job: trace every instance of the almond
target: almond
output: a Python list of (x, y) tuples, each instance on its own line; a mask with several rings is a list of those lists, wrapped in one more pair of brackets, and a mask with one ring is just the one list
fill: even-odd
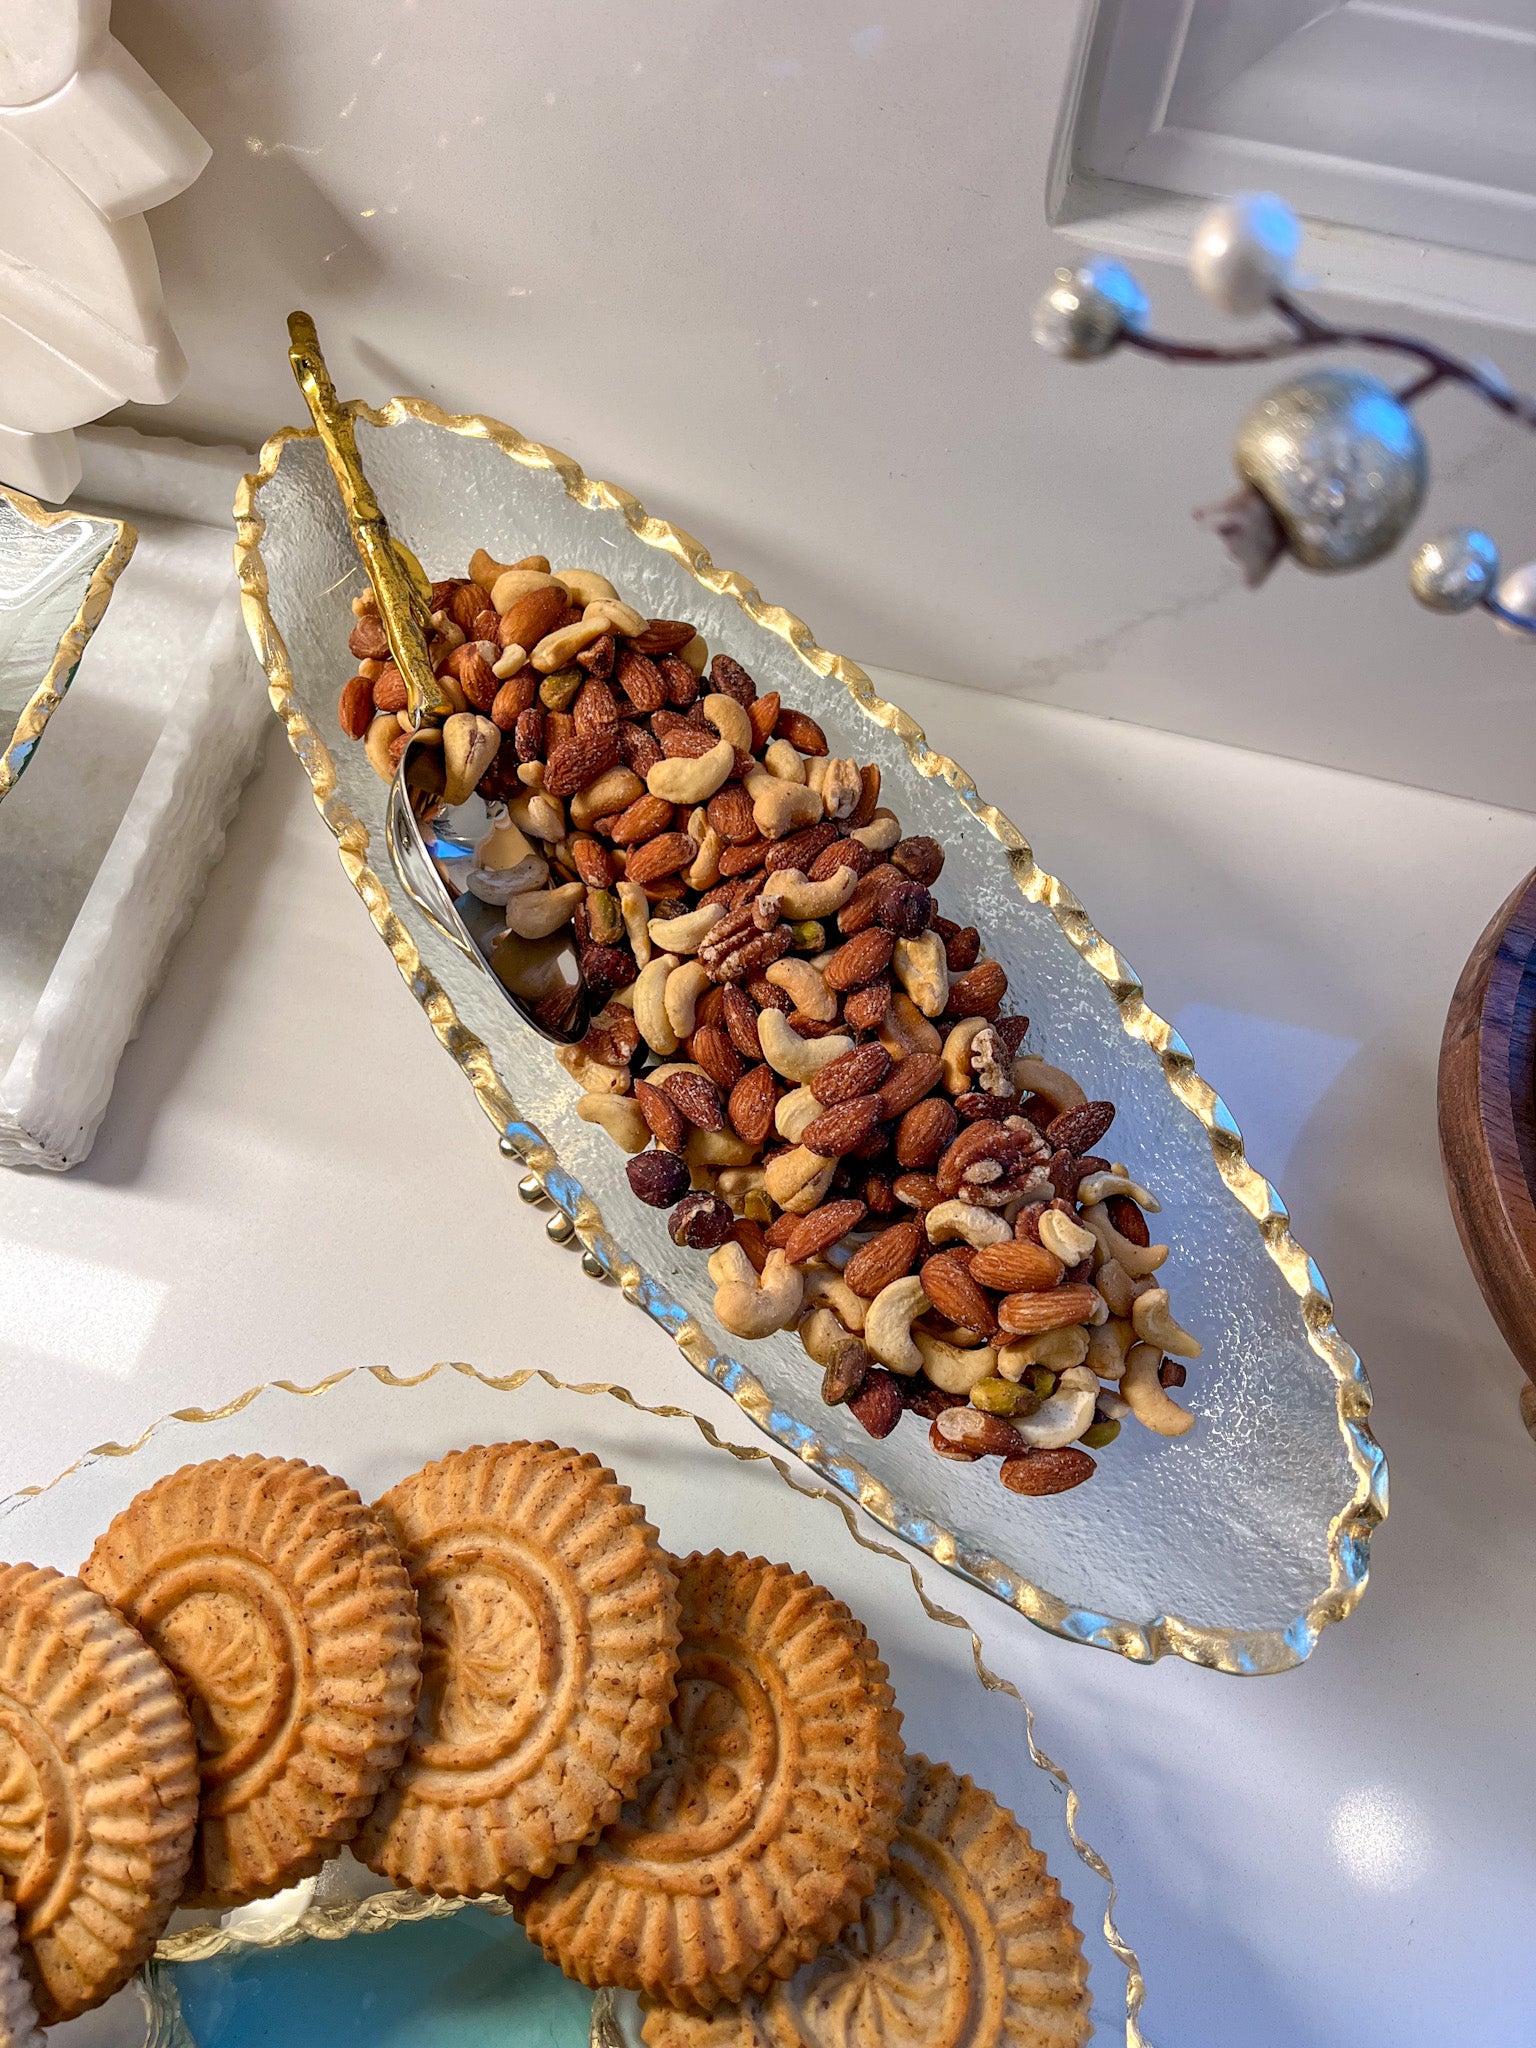
[(698, 758), (713, 751), (720, 744), (720, 735), (711, 728), (696, 726), (687, 720), (670, 729), (660, 735), (662, 749), (666, 758)]
[(649, 621), (644, 631), (630, 641), (629, 645), (639, 653), (648, 656), (675, 653), (695, 637), (696, 630), (691, 623), (673, 620), (654, 619)]
[(851, 830), (861, 828), (872, 822), (879, 803), (882, 779), (881, 770), (878, 764), (870, 763), (861, 767), (861, 795), (858, 805), (846, 822)]
[(849, 867), (861, 878), (878, 864), (877, 857), (859, 841), (844, 837), (828, 844), (816, 858), (807, 872), (809, 879), (815, 881), (830, 879), (840, 868)]
[(365, 735), (375, 711), (373, 680), (357, 674), (343, 686), (338, 703), (338, 720), (342, 730), (353, 740), (361, 740)]
[[(643, 886), (649, 886), (677, 873), (695, 859), (698, 849), (687, 832), (664, 832), (630, 849), (626, 865), (626, 878)], [(648, 800), (643, 798), (630, 808), (631, 813)]]
[(742, 1139), (754, 1144), (763, 1142), (772, 1130), (778, 1090), (773, 1071), (765, 1064), (749, 1069), (730, 1091), (727, 1113), (731, 1126)]
[(980, 1248), (971, 1264), (971, 1276), (982, 1285), (1002, 1292), (1037, 1291), (1053, 1288), (1061, 1281), (1063, 1270), (1061, 1262), (1041, 1244), (1022, 1238)]
[(878, 1121), (878, 1098), (873, 1094), (867, 1094), (842, 1101), (826, 1109), (804, 1128), (800, 1140), (808, 1149), (825, 1157), (839, 1157), (851, 1151), (870, 1135)]
[(681, 1153), (686, 1137), (686, 1121), (680, 1108), (666, 1093), (642, 1080), (635, 1080), (634, 1094), (649, 1129), (659, 1145), (669, 1152)]
[(878, 902), (883, 891), (892, 881), (901, 879), (899, 872), (887, 863), (882, 863), (867, 872), (850, 898), (837, 915), (838, 930), (845, 937), (851, 937), (867, 929), (875, 923)]
[(501, 683), (492, 702), (490, 713), (491, 720), (503, 731), (513, 731), (521, 713), (531, 708), (534, 704), (539, 677), (535, 671), (525, 669)]
[(614, 634), (603, 634), (590, 647), (580, 650), (575, 657), (576, 664), (590, 675), (606, 681), (614, 674), (616, 654), (616, 643)]
[(892, 988), (888, 981), (881, 979), (848, 995), (844, 1005), (844, 1021), (847, 1027), (857, 1032), (876, 1032), (884, 1021), (892, 1000)]
[(625, 764), (643, 779), (663, 757), (660, 744), (647, 729), (633, 722), (624, 722), (620, 729), (620, 752)]
[(807, 872), (821, 852), (839, 838), (839, 827), (828, 820), (805, 828), (773, 843), (767, 855), (766, 865), (769, 872), (792, 868)]
[(403, 676), (393, 662), (387, 662), (373, 682), (373, 704), (378, 712), (397, 713), (407, 708), (408, 694)]
[(606, 681), (598, 677), (592, 677), (579, 691), (572, 707), (575, 729), (581, 735), (604, 727), (617, 725), (619, 716), (615, 698)]
[(1115, 1229), (1131, 1244), (1143, 1248), (1150, 1246), (1150, 1230), (1142, 1211), (1132, 1199), (1126, 1196), (1114, 1196), (1105, 1204), (1109, 1220)]
[(757, 1028), (757, 1008), (746, 991), (735, 985), (727, 985), (722, 990), (722, 1016), (733, 1045), (744, 1059), (755, 1062), (763, 1059)]
[(852, 991), (878, 978), (889, 964), (895, 942), (891, 932), (873, 926), (837, 948), (822, 968), (823, 979), (828, 987), (839, 992)]
[(647, 792), (636, 799), (619, 814), (608, 830), (614, 845), (624, 848), (635, 848), (667, 832), (673, 822), (674, 808), (670, 802)]
[(858, 1199), (847, 1198), (823, 1204), (797, 1219), (784, 1247), (787, 1264), (798, 1265), (827, 1251), (861, 1223), (866, 1212), (864, 1203)]
[(1011, 1184), (1039, 1154), (1039, 1142), (1028, 1129), (1014, 1130), (989, 1120), (968, 1125), (947, 1148), (934, 1172), (945, 1199), (961, 1196), (985, 1206), (1002, 1207)]
[(699, 678), (689, 666), (674, 655), (663, 655), (656, 658), (655, 665), (666, 689), (668, 704), (678, 708), (685, 708), (696, 702), (701, 687)]
[(923, 1287), (937, 1312), (949, 1321), (984, 1336), (992, 1335), (997, 1327), (997, 1317), (992, 1304), (968, 1269), (969, 1261), (964, 1254), (946, 1250), (929, 1257), (920, 1268)]
[(377, 613), (368, 613), (358, 618), (351, 632), (348, 644), (350, 653), (358, 660), (381, 660), (387, 657), (388, 651), (387, 633), (382, 620)]
[(1004, 1418), (964, 1404), (944, 1409), (934, 1424), (934, 1433), (952, 1449), (959, 1448), (973, 1456), (1021, 1457), (1029, 1449), (1023, 1436)]
[(1027, 1454), (1006, 1459), (998, 1472), (1003, 1487), (1015, 1493), (1033, 1496), (1044, 1496), (1069, 1490), (1091, 1478), (1096, 1470), (1096, 1461), (1075, 1445), (1052, 1449), (1031, 1450)]
[(616, 864), (610, 851), (592, 836), (583, 834), (572, 837), (567, 843), (578, 876), (589, 888), (610, 889), (616, 877)]
[(660, 1087), (695, 1127), (707, 1131), (721, 1131), (724, 1127), (724, 1115), (716, 1086), (705, 1075), (682, 1069), (667, 1076)]
[(717, 693), (732, 697), (745, 707), (751, 707), (756, 697), (756, 685), (748, 672), (733, 658), (718, 652), (712, 659), (710, 669), (711, 688)]
[(890, 1066), (890, 1056), (878, 1043), (856, 1047), (828, 1064), (813, 1077), (810, 1085), (817, 1100), (829, 1107), (872, 1092), (880, 1086)]
[(706, 1024), (697, 1028), (689, 1041), (689, 1054), (693, 1061), (701, 1067), (723, 1094), (730, 1094), (743, 1073), (742, 1064), (726, 1031), (719, 1026)]
[(756, 836), (749, 842), (728, 845), (723, 848), (720, 863), (722, 876), (731, 879), (749, 875), (764, 867), (765, 857), (768, 851), (768, 843)]
[(954, 1138), (957, 1127), (957, 1117), (953, 1106), (941, 1096), (933, 1095), (916, 1102), (901, 1118), (896, 1134), (895, 1151), (898, 1164), (905, 1170), (921, 1170), (933, 1167)]
[(1015, 1292), (1004, 1297), (996, 1308), (997, 1322), (1002, 1330), (1012, 1335), (1031, 1335), (1061, 1327), (1087, 1322), (1100, 1298), (1096, 1289), (1086, 1284), (1065, 1284), (1049, 1290)]
[(663, 707), (668, 700), (666, 683), (656, 665), (647, 655), (636, 653), (627, 646), (618, 654), (616, 669), (617, 681), (636, 711), (644, 717)]
[(780, 713), (776, 726), (776, 736), (787, 739), (802, 755), (823, 756), (829, 754), (829, 746), (824, 732), (818, 723), (807, 714), (795, 709), (783, 709)]
[(573, 795), (585, 788), (610, 768), (618, 764), (619, 754), (616, 728), (610, 724), (573, 737), (551, 748), (546, 762), (543, 788), (548, 795), (563, 798)]
[(880, 1114), (883, 1120), (894, 1121), (915, 1103), (932, 1092), (942, 1079), (944, 1063), (938, 1054), (914, 1053), (897, 1063), (880, 1089)]
[(773, 735), (781, 706), (780, 694), (776, 691), (750, 701), (746, 706), (752, 726), (755, 752), (761, 752)]
[(883, 1368), (876, 1366), (869, 1370), (858, 1393), (847, 1401), (848, 1408), (872, 1437), (881, 1438), (889, 1435), (896, 1427), (903, 1411), (901, 1385), (894, 1375)]
[(484, 713), (489, 711), (499, 689), (499, 684), (477, 643), (467, 642), (451, 653), (442, 666), (455, 677), (471, 709)]
[(950, 981), (945, 1014), (958, 1018), (995, 1015), (1006, 993), (1008, 984), (1006, 972), (996, 960), (983, 960), (966, 972)]
[(980, 954), (981, 944), (979, 931), (974, 926), (967, 926), (945, 936), (946, 965), (952, 976), (959, 976), (969, 971), (976, 963)]
[(567, 607), (567, 597), (563, 587), (551, 585), (532, 590), (517, 600), (501, 618), (498, 637), (503, 647), (515, 644), (529, 651), (556, 629)]
[(944, 1199), (935, 1178), (929, 1174), (917, 1172), (899, 1174), (893, 1184), (893, 1194), (899, 1203), (924, 1213), (938, 1205)]
[(723, 840), (733, 846), (746, 844), (759, 838), (752, 802), (743, 786), (738, 783), (728, 783), (709, 799), (706, 808), (707, 821)]
[(844, 1278), (855, 1293), (872, 1300), (884, 1287), (908, 1274), (926, 1243), (925, 1227), (919, 1217), (912, 1217), (890, 1226), (856, 1252), (844, 1270)]
[(1114, 1103), (1100, 1100), (1087, 1102), (1065, 1111), (1053, 1119), (1045, 1131), (1051, 1146), (1077, 1154), (1091, 1151), (1110, 1128), (1116, 1113)]

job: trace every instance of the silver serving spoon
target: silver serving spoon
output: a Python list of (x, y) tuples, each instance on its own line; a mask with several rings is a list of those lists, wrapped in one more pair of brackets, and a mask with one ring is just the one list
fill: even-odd
[[(578, 1043), (591, 1019), (572, 936), (567, 930), (533, 942), (509, 932), (499, 907), (484, 901), (462, 882), (472, 868), (478, 835), (469, 828), (479, 800), (452, 809), (444, 804), (443, 752), (436, 724), (455, 710), (431, 668), (426, 641), (427, 601), (398, 550), (359, 458), (352, 415), (337, 399), (310, 315), (296, 311), (289, 315), (290, 361), (336, 480), (355, 545), (374, 592), (393, 660), (405, 683), (414, 730), (399, 760), (386, 805), (386, 842), (394, 868), (407, 895), (436, 931), (476, 965), (531, 1028), (556, 1044)], [(449, 886), (457, 869), (460, 887)]]

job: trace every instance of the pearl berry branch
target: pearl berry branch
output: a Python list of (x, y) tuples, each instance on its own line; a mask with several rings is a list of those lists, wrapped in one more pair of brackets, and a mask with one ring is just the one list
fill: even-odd
[[(1419, 512), (1429, 480), (1428, 448), (1410, 408), (1441, 384), (1458, 383), (1510, 418), (1536, 429), (1536, 400), (1512, 390), (1494, 366), (1457, 357), (1420, 338), (1380, 329), (1340, 327), (1319, 317), (1292, 295), (1301, 226), (1286, 203), (1271, 194), (1240, 194), (1211, 208), (1199, 225), (1189, 256), (1193, 280), (1209, 301), (1230, 316), (1276, 313), (1287, 331), (1232, 348), (1178, 340), (1149, 331), (1147, 294), (1123, 264), (1102, 257), (1062, 271), (1035, 308), (1032, 334), (1040, 347), (1069, 361), (1096, 361), (1122, 346), (1173, 364), (1238, 364), (1277, 361), (1323, 348), (1343, 347), (1402, 354), (1417, 363), (1419, 374), (1398, 390), (1362, 370), (1323, 369), (1301, 375), (1258, 400), (1240, 426), (1233, 454), (1243, 485), (1233, 497), (1197, 513), (1228, 546), (1251, 588), (1261, 583), (1284, 554), (1325, 573), (1364, 566), (1393, 550)], [(1409, 588), (1421, 604), (1443, 614), (1482, 608), (1506, 631), (1536, 636), (1536, 561), (1503, 573), (1496, 542), (1479, 528), (1457, 527), (1420, 544), (1409, 563)]]

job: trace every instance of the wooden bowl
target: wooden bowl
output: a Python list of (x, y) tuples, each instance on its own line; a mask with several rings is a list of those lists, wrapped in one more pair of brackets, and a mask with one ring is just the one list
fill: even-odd
[[(1522, 879), (1484, 931), (1463, 969), (1448, 1013), (1439, 1062), (1438, 1115), (1442, 1159), (1453, 1212), (1466, 1255), (1501, 1332), (1528, 1375), (1536, 1381), (1536, 873)], [(1521, 1407), (1530, 1427), (1536, 1412), (1528, 1390)]]

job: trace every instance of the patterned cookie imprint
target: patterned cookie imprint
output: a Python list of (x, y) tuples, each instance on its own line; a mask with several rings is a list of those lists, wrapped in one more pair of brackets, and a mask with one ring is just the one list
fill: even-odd
[(653, 2005), (642, 2027), (647, 2048), (920, 2048), (1080, 2048), (1091, 2032), (1087, 1966), (1070, 1910), (1025, 1829), (994, 1798), (945, 1766), (913, 1754), (908, 1761), (907, 1799), (888, 1872), (843, 1935), (784, 1984), (705, 2018)]
[(44, 2037), (38, 2023), (35, 2005), (19, 1954), (14, 1904), (0, 1897), (0, 2048), (44, 2048)]
[(645, 1774), (667, 1722), (677, 1671), (679, 1632), (676, 1582), (670, 1560), (641, 1508), (596, 1457), (551, 1444), (518, 1442), (454, 1452), (397, 1484), (376, 1509), (400, 1547), (418, 1597), (424, 1640), (422, 1692), (409, 1753), (355, 1844), (355, 1853), (378, 1873), (421, 1890), (457, 1897), (515, 1890), (557, 1869), (613, 1819)]
[(342, 1480), (311, 1464), (252, 1455), (186, 1466), (137, 1496), (96, 1543), (81, 1575), (131, 1622), (171, 1668), (190, 1708), (200, 1753), (202, 1786), (198, 1829), (184, 1904), (223, 1908), (269, 1895), (314, 1872), (351, 1837), (404, 1755), (420, 1685), (420, 1636), (414, 1597), (398, 1553), (377, 1518)]
[[(26, 1992), (45, 2024), (73, 2017), (111, 1997), (149, 1954), (175, 1905), (191, 1855), (197, 1810), (197, 1753), (191, 1725), (171, 1673), (106, 1603), (80, 1582), (50, 1569), (20, 1564), (0, 1568), (0, 1880), (7, 1900), (0, 1963), (0, 2041), (28, 2042)], [(16, 1982), (18, 1960), (27, 1982)]]
[(677, 1700), (654, 1765), (615, 1828), (518, 1906), (527, 1932), (568, 1975), (586, 1984), (625, 1986), (700, 2012), (790, 1975), (854, 1919), (886, 1866), (904, 1795), (900, 1720), (877, 1648), (841, 1601), (786, 1566), (717, 1552), (692, 1556), (678, 1566), (683, 1636)]

